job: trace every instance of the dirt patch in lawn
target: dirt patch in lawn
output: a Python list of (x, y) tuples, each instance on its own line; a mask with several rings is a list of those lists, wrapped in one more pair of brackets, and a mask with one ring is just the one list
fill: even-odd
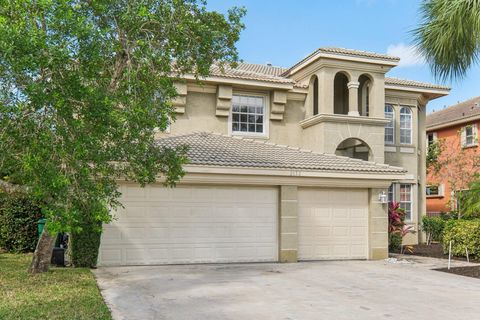
[[(409, 255), (413, 255), (429, 257), (445, 259), (448, 259), (448, 254), (444, 254), (442, 245), (439, 243), (434, 243), (430, 245), (423, 244), (415, 245), (413, 247), (413, 252), (404, 252), (404, 254)], [(452, 259), (462, 261), (467, 261), (466, 257), (457, 256), (453, 256)], [(470, 262), (480, 262), (480, 259), (475, 259), (470, 256)]]
[(456, 267), (448, 269), (448, 268), (435, 269), (433, 270), (444, 272), (451, 273), (464, 276), (480, 279), (480, 266), (466, 266), (464, 267)]

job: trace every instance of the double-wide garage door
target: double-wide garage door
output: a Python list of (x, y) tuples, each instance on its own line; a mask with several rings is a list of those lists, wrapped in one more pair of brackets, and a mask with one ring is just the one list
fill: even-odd
[(182, 186), (172, 189), (154, 185), (142, 188), (132, 184), (121, 186), (123, 208), (117, 210), (115, 221), (104, 227), (100, 250), (99, 265), (126, 265), (229, 262), (278, 261), (277, 231), (278, 197), (278, 189), (276, 188)]
[[(209, 186), (182, 186), (172, 189), (154, 185), (141, 188), (131, 183), (121, 186), (123, 208), (117, 209), (115, 221), (105, 226), (102, 238), (99, 261), (99, 265), (134, 265), (157, 264), (248, 262), (278, 261), (278, 201), (278, 188)], [(298, 188), (298, 260), (345, 259), (366, 259), (368, 250), (368, 209), (367, 190), (340, 189)]]

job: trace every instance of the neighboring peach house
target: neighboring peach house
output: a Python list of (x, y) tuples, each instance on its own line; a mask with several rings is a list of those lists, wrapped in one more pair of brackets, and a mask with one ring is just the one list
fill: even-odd
[[(471, 99), (438, 111), (428, 114), (426, 122), (427, 140), (429, 146), (439, 140), (444, 148), (443, 156), (448, 157), (452, 155), (460, 156), (468, 158), (461, 161), (461, 165), (465, 165), (464, 171), (472, 175), (479, 169), (473, 164), (478, 158), (477, 151), (479, 151), (478, 136), (478, 130), (480, 122), (480, 97), (476, 97)], [(427, 186), (426, 190), (427, 206), (427, 215), (437, 215), (444, 212), (448, 212), (457, 208), (459, 204), (454, 193), (466, 189), (468, 186), (461, 181), (457, 182), (457, 186), (451, 186), (452, 179), (449, 180), (445, 173), (435, 174), (433, 170), (429, 170), (427, 177)], [(460, 168), (453, 169), (460, 172)], [(449, 175), (455, 176), (453, 172)]]
[[(269, 261), (290, 262), (327, 259), (382, 259), (388, 257), (388, 201), (397, 200), (406, 211), (408, 223), (417, 230), (420, 219), (425, 213), (425, 128), (426, 106), (429, 101), (448, 94), (449, 88), (437, 85), (385, 77), (386, 73), (399, 63), (399, 58), (369, 52), (337, 48), (320, 48), (289, 68), (240, 62), (236, 68), (212, 66), (210, 76), (198, 82), (193, 75), (186, 75), (176, 83), (178, 96), (173, 103), (177, 115), (168, 133), (158, 133), (158, 143), (165, 147), (188, 146), (189, 164), (185, 166), (186, 174), (175, 189), (165, 188), (159, 183), (142, 188), (136, 184), (121, 182), (123, 208), (115, 212), (116, 219), (104, 228), (100, 249), (99, 265), (114, 265), (249, 262)], [(408, 237), (404, 243), (418, 243), (421, 232)]]

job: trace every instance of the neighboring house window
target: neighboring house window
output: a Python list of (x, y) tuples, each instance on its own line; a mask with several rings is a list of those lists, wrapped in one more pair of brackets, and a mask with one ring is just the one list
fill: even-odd
[(435, 132), (429, 132), (431, 133), (427, 133), (427, 147), (429, 147), (434, 144), (437, 140), (437, 133)]
[(477, 144), (477, 128), (476, 124), (472, 124), (474, 125), (469, 125), (462, 128), (461, 133), (462, 147), (467, 147), (476, 146)]
[(385, 118), (389, 120), (385, 127), (385, 144), (394, 144), (395, 142), (395, 120), (394, 109), (392, 105), (385, 105), (385, 111), (384, 109)]
[(395, 201), (395, 184), (391, 184), (388, 189), (388, 202), (390, 203)]
[(412, 144), (412, 112), (410, 108), (406, 107), (402, 107), (400, 110), (400, 143), (403, 144)]
[(426, 196), (429, 197), (443, 197), (443, 185), (427, 185), (426, 188)]
[(244, 95), (233, 95), (232, 102), (232, 115), (231, 128), (233, 133), (266, 134), (265, 125), (265, 97)]
[(407, 221), (411, 221), (412, 219), (412, 185), (410, 184), (400, 184), (400, 208), (402, 208), (405, 212), (405, 220)]

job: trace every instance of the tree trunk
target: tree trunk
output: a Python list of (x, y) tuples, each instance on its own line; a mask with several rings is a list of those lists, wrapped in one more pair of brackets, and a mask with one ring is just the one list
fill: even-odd
[(48, 272), (50, 264), (54, 246), (55, 244), (55, 237), (50, 234), (47, 229), (46, 224), (38, 242), (33, 257), (31, 265), (29, 269), (29, 273), (34, 274), (45, 272)]

